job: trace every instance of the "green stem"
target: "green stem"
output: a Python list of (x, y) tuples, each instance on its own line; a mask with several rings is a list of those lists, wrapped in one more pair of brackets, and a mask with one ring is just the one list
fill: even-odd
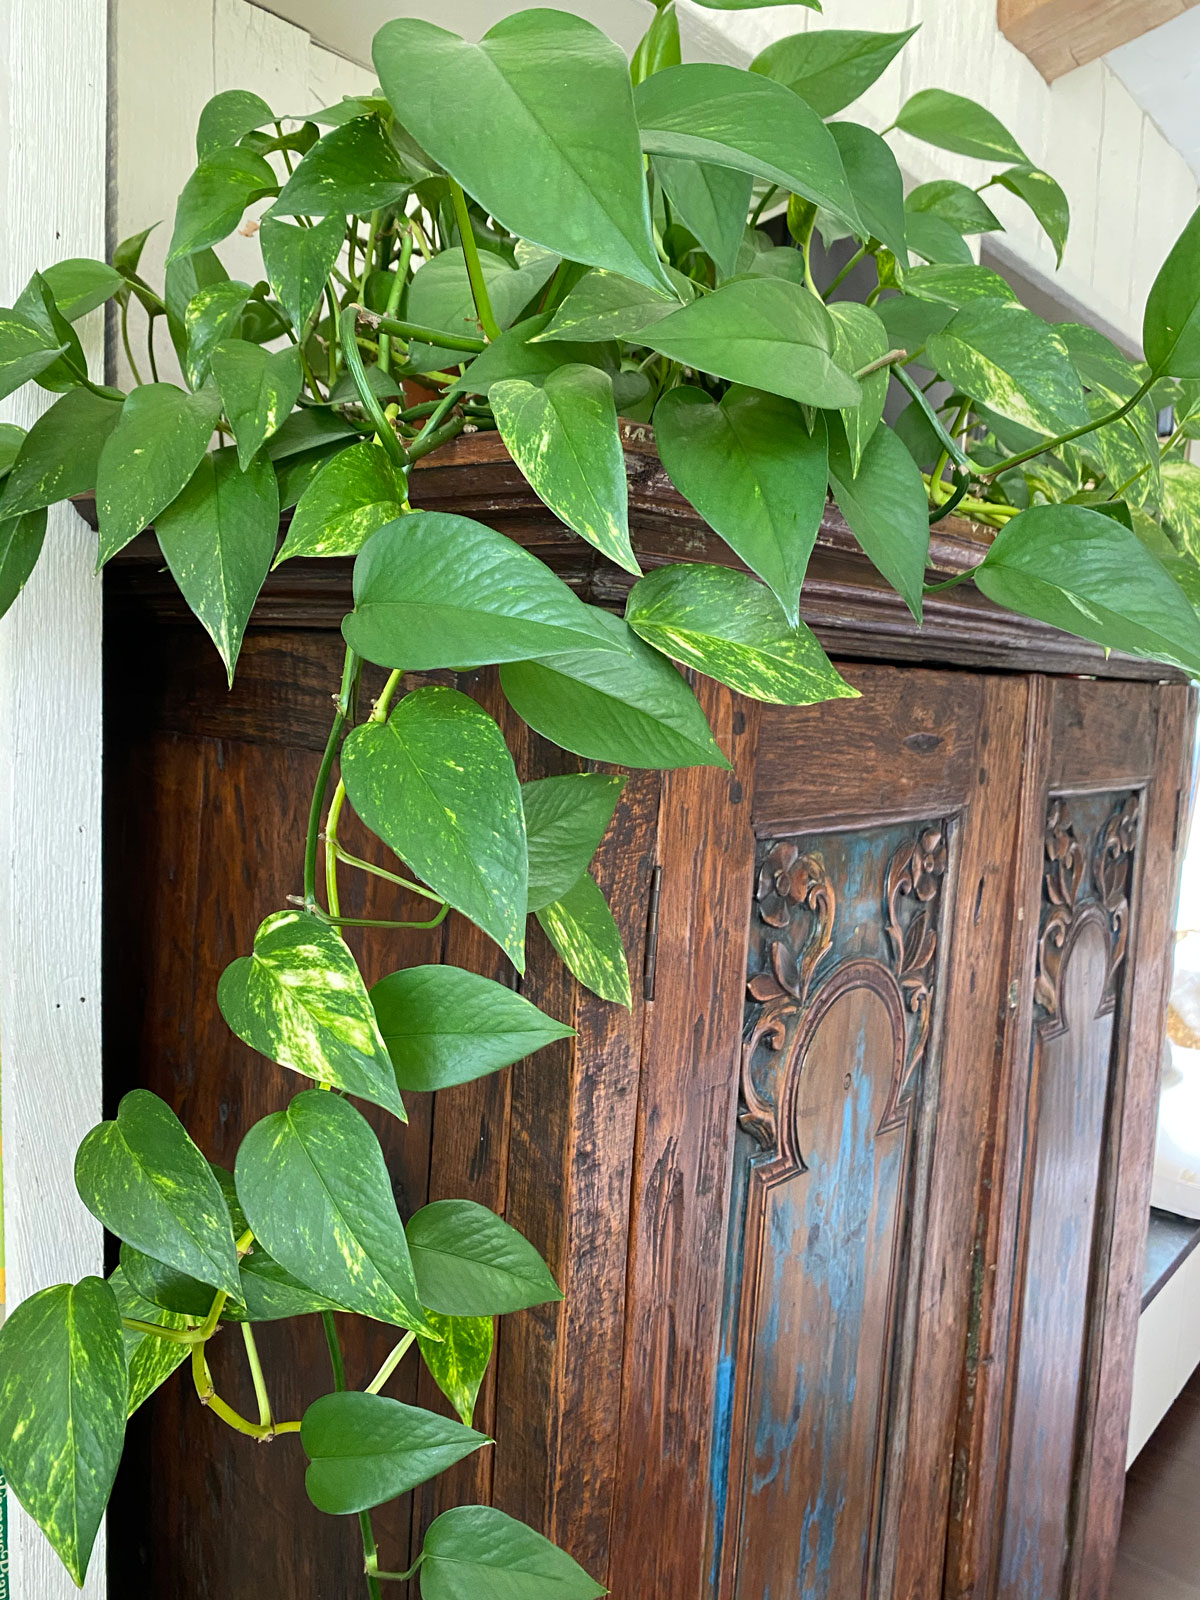
[(864, 244), (852, 255), (830, 284), (824, 293), (823, 297), (827, 302), (854, 269), (868, 255), (868, 247)]
[[(949, 448), (944, 447), (932, 471), (930, 481), (930, 496), (940, 495), (940, 487), (943, 474), (950, 458)], [(955, 438), (961, 430), (970, 410), (970, 401), (965, 401), (961, 406), (957, 416), (949, 431), (951, 439)]]
[(416, 1335), (410, 1331), (398, 1342), (364, 1391), (372, 1394), (379, 1394), (414, 1342)]
[(449, 907), (444, 903), (439, 912), (429, 921), (409, 921), (350, 918), (330, 915), (319, 908), (314, 908), (313, 913), (320, 920), (336, 927), (358, 927), (384, 929), (431, 929), (440, 925), (448, 913)]
[(168, 1328), (162, 1325), (122, 1316), (122, 1325), (129, 1330), (175, 1342), (190, 1345), (202, 1342), (207, 1336), (195, 1328), (185, 1330)]
[(779, 192), (779, 185), (772, 185), (765, 193), (753, 212), (751, 220), (751, 226), (756, 228), (763, 214)]
[(270, 1430), (273, 1425), (272, 1413), (264, 1375), (253, 1332), (249, 1321), (240, 1324), (258, 1406), (260, 1426)]
[(487, 347), (486, 341), (465, 335), (454, 334), (373, 311), (361, 305), (346, 308), (355, 310), (360, 321), (372, 329), (397, 335), (407, 340), (418, 340), (438, 347), (478, 354)]
[[(378, 1562), (377, 1549), (369, 1512), (364, 1510), (359, 1513), (360, 1527), (368, 1592), (372, 1600), (382, 1600), (378, 1582), (375, 1575)], [(347, 1389), (344, 1361), (333, 1312), (321, 1312), (322, 1321), (329, 1353), (335, 1390), (342, 1393)]]
[(440, 897), (403, 876), (391, 872), (350, 854), (334, 839), (333, 846), (339, 860), (345, 864), (382, 879), (441, 905)]
[(916, 403), (937, 436), (946, 453), (947, 459), (976, 476), (984, 475), (966, 455), (947, 431), (925, 394), (901, 364), (892, 368), (895, 376)]
[(424, 432), (407, 446), (407, 455), (410, 463), (432, 453), (464, 431), (467, 420), (464, 416), (452, 419), (439, 429), (431, 432)]
[(455, 178), (449, 177), (450, 191), (473, 298), (481, 327), (487, 339), (493, 341), (499, 337), (500, 331), (493, 312), (470, 217), (465, 192)]
[(304, 906), (310, 912), (317, 909), (316, 888), (317, 857), (325, 795), (341, 737), (349, 716), (351, 698), (360, 663), (354, 652), (346, 648), (342, 679), (335, 715), (322, 759), (310, 806), (304, 864)]
[(136, 383), (140, 386), (144, 382), (133, 354), (128, 327), (129, 301), (132, 295), (128, 292), (121, 310), (121, 334), (124, 350)]
[(357, 339), (357, 320), (362, 308), (353, 304), (344, 309), (339, 319), (338, 330), (345, 360), (359, 394), (361, 402), (382, 445), (397, 466), (405, 471), (409, 463), (404, 446), (389, 422), (378, 397), (368, 382)]
[(367, 281), (372, 268), (372, 259), (374, 255), (381, 214), (378, 209), (370, 214), (367, 239), (362, 251), (362, 266), (358, 282), (357, 299), (365, 301)]
[(895, 348), (857, 370), (853, 375), (856, 379), (860, 379), (886, 367), (892, 366), (907, 359), (907, 350)]
[(1122, 419), (1149, 391), (1158, 378), (1157, 374), (1152, 373), (1128, 401), (1111, 413), (1066, 432), (1007, 458), (983, 471), (977, 471), (976, 475), (985, 479), (993, 478), (1041, 454), (1054, 451), (1063, 445)]
[(335, 919), (340, 916), (340, 901), (337, 879), (337, 866), (339, 855), (337, 829), (346, 794), (344, 782), (339, 779), (331, 800), (325, 826), (326, 897), (330, 916)]
[(943, 582), (923, 585), (924, 594), (929, 595), (947, 590), (973, 578), (979, 567), (973, 567), (962, 572)]
[[(387, 316), (392, 317), (398, 308), (409, 273), (414, 245), (414, 236), (411, 228), (405, 228), (400, 257), (393, 281), (391, 285), (385, 310)], [(378, 363), (381, 370), (386, 374), (390, 373), (391, 349), (391, 337), (386, 333), (380, 333), (379, 340)]]

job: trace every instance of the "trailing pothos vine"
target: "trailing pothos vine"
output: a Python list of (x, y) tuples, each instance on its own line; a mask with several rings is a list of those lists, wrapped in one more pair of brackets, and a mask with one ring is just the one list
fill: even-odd
[[(472, 920), (524, 971), (526, 917), (535, 916), (574, 975), (607, 1000), (629, 1004), (629, 976), (613, 916), (588, 869), (624, 780), (598, 770), (521, 785), (498, 724), (466, 693), (409, 676), (489, 665), (528, 726), (584, 760), (638, 769), (727, 763), (677, 662), (755, 698), (795, 705), (852, 694), (800, 618), (802, 583), (830, 492), (866, 554), (920, 620), (931, 524), (955, 509), (995, 531), (973, 581), (993, 600), (1111, 647), (1200, 672), (1200, 474), (1184, 454), (1200, 427), (1200, 213), (1186, 226), (1149, 295), (1141, 364), (1087, 326), (1042, 321), (974, 253), (970, 239), (1001, 227), (987, 196), (998, 189), (1028, 204), (1061, 256), (1069, 220), (1064, 194), (989, 110), (936, 87), (908, 99), (893, 129), (980, 162), (980, 182), (905, 186), (886, 136), (838, 115), (888, 67), (910, 35), (818, 30), (775, 42), (749, 68), (682, 63), (673, 4), (659, 4), (632, 63), (589, 22), (550, 9), (514, 14), (474, 45), (424, 21), (390, 21), (374, 41), (380, 91), (296, 119), (244, 91), (218, 94), (199, 120), (196, 169), (180, 195), (161, 286), (140, 272), (147, 233), (122, 243), (109, 261), (50, 265), (0, 317), (0, 394), (32, 381), (59, 396), (29, 431), (0, 430), (0, 603), (10, 605), (37, 563), (51, 503), (95, 492), (101, 565), (152, 524), (168, 568), (233, 676), (244, 632), (270, 567), (294, 558), (355, 557), (344, 671), (297, 861), (297, 892), (222, 976), (217, 1001), (235, 1035), (310, 1082), (248, 1131), (231, 1174), (210, 1164), (164, 1101), (139, 1089), (82, 1142), (75, 1167), (79, 1195), (121, 1245), (113, 1274), (44, 1290), (15, 1309), (0, 1335), (0, 1463), (12, 1488), (80, 1583), (120, 1460), (126, 1417), (181, 1365), (209, 1415), (257, 1442), (297, 1433), (314, 1505), (361, 1520), (367, 1590), (401, 1578), (377, 1551), (369, 1512), (489, 1442), (470, 1425), (498, 1316), (559, 1296), (538, 1251), (492, 1211), (466, 1200), (438, 1201), (401, 1222), (380, 1145), (356, 1098), (404, 1119), (403, 1097), (493, 1073), (570, 1031), (506, 986), (445, 964), (403, 968), (368, 991), (340, 929), (434, 928), (451, 910)], [(457, 434), (494, 428), (533, 489), (561, 522), (631, 576), (624, 617), (588, 605), (520, 544), (469, 518), (412, 509), (412, 467)], [(563, 1600), (601, 1592), (565, 1552), (494, 1508), (460, 1506), (432, 1522), (416, 1562), (426, 1600), (461, 1600), (473, 1590)], [(642, 573), (630, 536), (619, 416), (650, 424), (671, 480), (731, 549), (729, 564), (679, 563)], [(329, 1337), (332, 1388), (299, 1418), (276, 1416), (254, 1335), (262, 1320), (318, 1314)], [(135, 384), (127, 394), (90, 374), (74, 324), (107, 303)], [(335, 1312), (394, 1325), (396, 1348), (375, 1376), (344, 1372)], [(344, 874), (375, 873), (411, 896), (412, 919), (389, 923), (342, 916)], [(216, 1337), (243, 1340), (258, 1413), (243, 1417), (214, 1390), (207, 1350)], [(393, 1401), (383, 1391), (402, 1360), (421, 1358), (458, 1418)], [(239, 227), (261, 243), (262, 281), (231, 281), (215, 249)], [(391, 866), (351, 856), (341, 840), (347, 806), (378, 839)], [(391, 673), (372, 706), (359, 693), (364, 662)]]

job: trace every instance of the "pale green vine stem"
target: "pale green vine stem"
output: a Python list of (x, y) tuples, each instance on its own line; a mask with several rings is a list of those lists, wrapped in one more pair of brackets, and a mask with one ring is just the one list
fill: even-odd
[(500, 331), (493, 312), (464, 191), (453, 177), (449, 178), (450, 190), (471, 289), (480, 325), (486, 338), (491, 341), (499, 337)]
[(364, 1391), (371, 1394), (379, 1394), (415, 1341), (415, 1334), (410, 1331), (398, 1342)]
[(259, 1425), (273, 1431), (273, 1418), (264, 1375), (253, 1331), (249, 1322), (242, 1322), (241, 1329), (259, 1410)]

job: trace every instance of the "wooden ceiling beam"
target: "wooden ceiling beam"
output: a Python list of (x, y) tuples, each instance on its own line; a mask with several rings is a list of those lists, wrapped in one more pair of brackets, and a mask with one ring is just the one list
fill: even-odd
[(1200, 0), (998, 0), (998, 21), (1001, 32), (1029, 58), (1048, 82), (1154, 29), (1197, 4)]

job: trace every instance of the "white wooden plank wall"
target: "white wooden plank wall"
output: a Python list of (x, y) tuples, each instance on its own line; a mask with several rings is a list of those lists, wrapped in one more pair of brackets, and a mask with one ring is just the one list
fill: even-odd
[[(76, 1144), (101, 1117), (100, 1012), (101, 592), (93, 571), (95, 538), (69, 508), (53, 508), (42, 558), (17, 606), (0, 623), (0, 987), (7, 1288), (10, 1307), (43, 1287), (103, 1271), (101, 1232), (74, 1192), (73, 1163)], [(0, 302), (10, 306), (33, 270), (66, 256), (101, 256), (105, 250), (107, 0), (9, 0), (0, 7), (0, 215), (4, 220), (4, 249), (0, 257)], [(22, 1600), (64, 1600), (78, 1593), (62, 1564), (10, 1496), (10, 1592)], [(2, 407), (4, 419), (27, 427), (54, 397), (37, 389), (11, 396)], [(103, 317), (96, 313), (77, 325), (93, 374), (103, 369)], [(98, 1600), (105, 1593), (103, 1530), (83, 1595)]]

